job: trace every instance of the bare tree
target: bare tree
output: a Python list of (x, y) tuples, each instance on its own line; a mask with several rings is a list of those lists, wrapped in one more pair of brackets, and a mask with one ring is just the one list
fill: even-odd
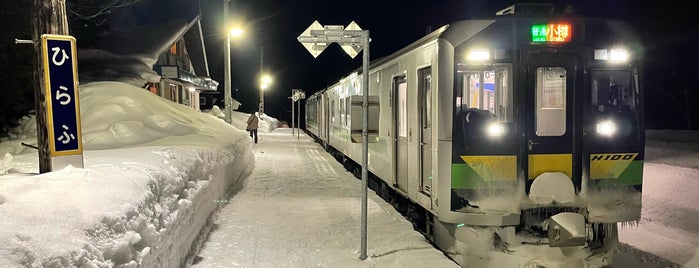
[(678, 73), (678, 71), (673, 69), (671, 73), (674, 83), (670, 83), (668, 84), (676, 86), (669, 89), (662, 90), (665, 94), (672, 98), (681, 113), (683, 117), (686, 129), (694, 129), (694, 124), (693, 109), (697, 108), (692, 105), (694, 97), (692, 96), (697, 93), (690, 83), (681, 81), (691, 81), (693, 80)]
[(89, 21), (96, 25), (101, 25), (107, 21), (113, 10), (114, 10), (132, 5), (138, 2), (142, 2), (144, 0), (70, 0), (67, 4), (68, 9), (71, 17), (74, 17), (79, 20), (85, 21)]

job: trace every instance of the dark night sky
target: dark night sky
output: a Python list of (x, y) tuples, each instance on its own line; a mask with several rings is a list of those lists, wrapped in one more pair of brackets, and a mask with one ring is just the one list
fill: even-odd
[[(361, 68), (362, 54), (352, 59), (343, 52), (337, 44), (330, 45), (318, 58), (313, 58), (296, 39), (315, 19), (324, 25), (347, 25), (353, 20), (363, 29), (370, 30), (372, 39), (370, 56), (372, 60), (389, 55), (423, 36), (428, 29), (435, 29), (455, 20), (490, 17), (500, 10), (514, 3), (513, 1), (494, 0), (459, 1), (455, 0), (375, 1), (356, 0), (341, 2), (348, 5), (343, 7), (336, 1), (301, 0), (295, 1), (269, 0), (244, 1), (232, 0), (230, 4), (231, 18), (246, 22), (246, 37), (232, 43), (232, 79), (233, 97), (243, 102), (242, 111), (255, 110), (259, 92), (256, 79), (260, 68), (260, 47), (263, 47), (263, 69), (274, 76), (275, 82), (265, 95), (266, 113), (283, 120), (289, 120), (291, 113), (289, 97), (293, 88), (304, 89), (308, 95), (328, 85), (357, 68)], [(667, 86), (666, 80), (671, 78), (670, 70), (687, 59), (677, 53), (678, 49), (696, 50), (699, 35), (697, 27), (687, 28), (691, 15), (687, 9), (629, 0), (592, 0), (588, 1), (564, 1), (554, 2), (560, 5), (569, 3), (575, 7), (576, 12), (601, 17), (609, 17), (629, 21), (641, 32), (646, 48), (647, 66), (653, 75), (647, 77), (647, 86)], [(222, 16), (223, 0), (201, 2), (206, 45), (211, 74), (214, 79), (223, 83), (223, 45), (225, 41)], [(649, 108), (661, 119), (648, 120), (649, 127), (676, 128), (684, 123), (680, 117), (677, 122), (663, 117), (659, 112), (673, 113), (669, 96), (657, 89), (647, 90), (648, 99), (665, 101), (647, 103)], [(677, 72), (689, 72), (678, 76), (686, 84), (695, 77), (696, 68), (677, 68)], [(690, 1), (678, 1), (677, 6), (690, 5)], [(660, 76), (655, 74), (655, 69), (664, 70), (666, 74)]]
[[(233, 97), (244, 103), (240, 110), (247, 111), (256, 108), (259, 90), (256, 84), (260, 66), (260, 47), (262, 47), (264, 71), (273, 75), (275, 84), (265, 93), (265, 110), (269, 115), (288, 121), (291, 115), (290, 97), (292, 88), (304, 89), (308, 95), (333, 83), (362, 65), (362, 53), (352, 59), (336, 44), (329, 46), (318, 58), (314, 58), (296, 39), (315, 19), (324, 25), (347, 25), (353, 20), (363, 29), (370, 30), (372, 39), (370, 55), (372, 60), (388, 55), (418, 39), (426, 33), (428, 28), (435, 29), (455, 20), (492, 14), (512, 3), (507, 1), (444, 1), (347, 1), (351, 6), (340, 6), (336, 1), (314, 1), (310, 0), (290, 1), (273, 0), (241, 1), (233, 0), (230, 4), (232, 18), (245, 21), (248, 34), (242, 40), (232, 42), (232, 79)], [(223, 83), (223, 47), (225, 40), (225, 32), (222, 27), (222, 5), (222, 1), (202, 1), (203, 22), (210, 69), (213, 78)]]
[[(231, 18), (246, 22), (246, 36), (241, 40), (234, 41), (231, 50), (233, 97), (243, 102), (241, 111), (248, 112), (256, 108), (259, 95), (257, 77), (260, 67), (260, 47), (264, 48), (264, 69), (275, 77), (275, 82), (265, 95), (266, 112), (272, 116), (287, 121), (291, 118), (291, 106), (289, 97), (293, 88), (304, 89), (308, 95), (329, 85), (362, 65), (362, 54), (352, 59), (343, 52), (337, 44), (332, 44), (317, 58), (313, 58), (296, 39), (315, 19), (324, 25), (346, 25), (354, 20), (361, 28), (371, 30), (371, 60), (388, 55), (420, 38), (430, 29), (436, 29), (455, 20), (493, 17), (496, 12), (516, 2), (531, 2), (527, 0), (424, 0), (340, 1), (314, 0), (230, 0)], [(699, 64), (699, 21), (691, 8), (696, 0), (678, 0), (665, 3), (633, 0), (552, 0), (557, 5), (571, 4), (578, 13), (627, 21), (641, 34), (645, 49), (645, 63), (646, 127), (653, 129), (699, 129)], [(222, 15), (223, 0), (144, 0), (141, 4), (147, 7), (143, 13), (133, 13), (135, 18), (159, 21), (175, 16), (183, 10), (182, 6), (201, 4), (204, 34), (211, 77), (221, 83), (219, 87), (223, 92), (223, 49), (225, 34)], [(9, 4), (1, 22), (6, 30), (1, 33), (0, 57), (6, 63), (0, 73), (4, 99), (20, 98), (8, 93), (22, 89), (33, 94), (29, 76), (16, 81), (9, 77), (19, 77), (18, 73), (29, 73), (25, 57), (32, 53), (30, 48), (12, 44), (13, 38), (28, 38), (28, 6), (25, 1), (18, 3), (11, 1), (15, 6)], [(78, 33), (80, 45), (99, 41), (100, 31)], [(81, 29), (80, 23), (70, 26), (74, 30)], [(10, 27), (24, 21), (24, 27)], [(14, 107), (7, 100), (2, 107)], [(27, 103), (31, 102), (32, 94), (28, 94)], [(27, 11), (17, 13), (9, 10)]]

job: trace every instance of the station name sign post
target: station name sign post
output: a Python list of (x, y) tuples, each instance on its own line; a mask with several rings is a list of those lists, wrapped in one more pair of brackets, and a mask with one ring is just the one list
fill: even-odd
[(363, 94), (362, 109), (362, 175), (361, 234), (361, 248), (360, 259), (364, 261), (367, 257), (367, 210), (368, 166), (368, 98), (369, 76), (369, 65), (370, 35), (368, 30), (363, 30), (353, 21), (346, 27), (339, 25), (329, 25), (323, 26), (318, 21), (314, 21), (298, 38), (298, 41), (316, 58), (329, 44), (338, 43), (347, 54), (353, 58), (364, 49), (363, 58), (363, 81), (362, 90)]
[(77, 73), (77, 55), (75, 38), (71, 36), (43, 34), (41, 38), (42, 61), (44, 68), (44, 73), (46, 104), (46, 115), (48, 127), (48, 141), (39, 141), (39, 143), (49, 142), (48, 146), (50, 154), (50, 172), (71, 165), (78, 168), (83, 168), (83, 157)]
[[(292, 136), (295, 135), (295, 127), (298, 127), (298, 132), (296, 133), (297, 137), (297, 140), (300, 140), (300, 128), (301, 108), (300, 110), (301, 102), (300, 100), (307, 98), (305, 96), (305, 91), (300, 89), (292, 89), (292, 96), (290, 97), (292, 101)], [(298, 102), (298, 124), (294, 125), (294, 121), (296, 120), (295, 114), (294, 107), (295, 102)]]

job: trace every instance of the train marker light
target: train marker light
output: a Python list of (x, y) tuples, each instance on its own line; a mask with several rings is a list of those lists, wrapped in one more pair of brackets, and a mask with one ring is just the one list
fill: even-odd
[(594, 52), (594, 59), (597, 60), (603, 60), (605, 61), (609, 59), (608, 52), (608, 50), (606, 49), (595, 49)]
[(610, 137), (613, 136), (617, 129), (615, 124), (611, 120), (608, 120), (600, 122), (596, 125), (596, 132), (602, 136)]
[(488, 50), (486, 49), (473, 49), (468, 52), (467, 59), (470, 61), (486, 61), (490, 59), (490, 54)]
[(572, 34), (572, 28), (570, 24), (566, 23), (552, 23), (548, 24), (536, 24), (531, 26), (531, 41), (535, 43), (542, 43), (551, 42), (556, 43), (567, 42), (571, 40)]

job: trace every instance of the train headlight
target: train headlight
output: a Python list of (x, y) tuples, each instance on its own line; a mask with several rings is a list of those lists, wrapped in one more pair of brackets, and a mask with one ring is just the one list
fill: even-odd
[(503, 136), (505, 133), (505, 126), (502, 124), (498, 122), (490, 122), (487, 127), (487, 131), (488, 135), (494, 137)]
[(473, 49), (469, 51), (467, 55), (467, 59), (470, 61), (475, 61), (479, 62), (486, 61), (490, 60), (490, 53), (488, 49)]
[(596, 127), (596, 131), (599, 135), (609, 137), (613, 136), (616, 132), (617, 131), (617, 127), (615, 123), (611, 120), (607, 120), (597, 123)]
[(616, 48), (614, 49), (598, 49), (594, 50), (594, 59), (596, 60), (607, 61), (613, 63), (624, 63), (628, 61), (630, 57), (629, 53), (626, 49), (620, 48)]
[(625, 49), (611, 49), (610, 54), (610, 61), (615, 62), (624, 62), (628, 61), (629, 55), (627, 50)]

